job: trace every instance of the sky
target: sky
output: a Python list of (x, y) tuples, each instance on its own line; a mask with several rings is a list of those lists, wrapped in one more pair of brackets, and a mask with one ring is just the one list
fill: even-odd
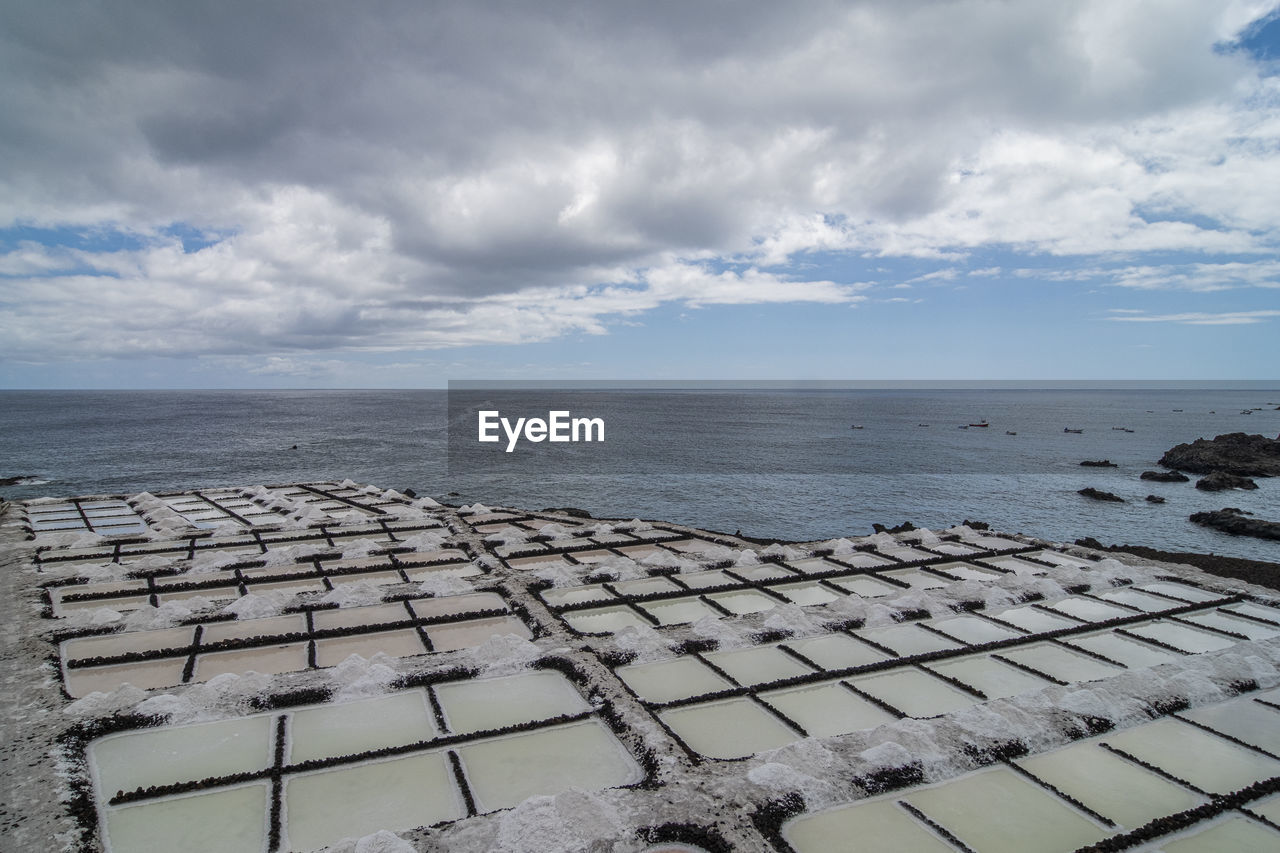
[(1275, 0), (1040, 2), (558, 2), (68, 2), (0, 5), (0, 388), (442, 387), (448, 379), (1278, 379), (1280, 362), (1280, 4)]

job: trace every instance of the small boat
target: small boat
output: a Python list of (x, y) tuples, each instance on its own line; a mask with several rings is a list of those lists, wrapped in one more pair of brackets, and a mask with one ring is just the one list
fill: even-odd
[(1247, 410), (1241, 410), (1241, 414), (1247, 415), (1252, 414), (1252, 410), (1245, 409)]
[(1172, 411), (1176, 413), (1180, 413), (1183, 412), (1183, 409), (1173, 409)]
[(855, 425), (851, 425), (850, 429), (859, 430), (865, 429), (864, 428), (864, 426), (860, 424), (853, 424)]
[(929, 424), (922, 423), (918, 423), (917, 426), (920, 427), (929, 427)]
[(1083, 434), (1084, 430), (1080, 429), (1064, 428), (1064, 433)]
[(1120, 426), (1114, 426), (1110, 429), (1117, 431), (1123, 431), (1127, 428)]
[(1123, 431), (1127, 433), (1133, 433), (1136, 432), (1132, 429), (1128, 428), (1124, 428)]
[(1011, 436), (1016, 436), (1018, 432), (1014, 431), (1006, 431), (1005, 434)]
[(977, 423), (971, 423), (967, 425), (970, 427), (986, 428), (990, 426), (990, 424), (984, 420), (984, 421)]

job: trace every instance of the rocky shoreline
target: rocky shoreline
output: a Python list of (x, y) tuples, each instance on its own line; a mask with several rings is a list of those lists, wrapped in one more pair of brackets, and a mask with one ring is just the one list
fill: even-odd
[(1164, 454), (1158, 463), (1166, 468), (1183, 470), (1199, 474), (1225, 473), (1243, 477), (1263, 477), (1280, 476), (1280, 439), (1270, 439), (1261, 435), (1239, 432), (1220, 435), (1211, 440), (1201, 438), (1189, 443), (1179, 444)]

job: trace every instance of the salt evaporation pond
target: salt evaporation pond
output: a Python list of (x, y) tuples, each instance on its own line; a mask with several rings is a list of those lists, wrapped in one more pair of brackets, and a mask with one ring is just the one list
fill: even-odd
[(1094, 811), (1128, 829), (1137, 828), (1160, 816), (1178, 813), (1200, 804), (1205, 798), (1101, 747), (1096, 738), (1040, 755), (1018, 759), (1017, 764), (1065, 794), (1075, 798)]
[(814, 670), (776, 646), (765, 646), (736, 651), (708, 653), (705, 658), (741, 685), (753, 685), (803, 675), (811, 674)]
[(1163, 719), (1104, 738), (1105, 742), (1209, 793), (1225, 793), (1245, 787), (1260, 780), (1280, 775), (1280, 762), (1224, 740), (1188, 724), (1172, 719)]
[[(1168, 564), (1155, 566), (967, 529), (775, 547), (659, 523), (600, 522), (551, 513), (445, 507), (345, 484), (267, 490), (266, 504), (290, 497), (311, 519), (326, 511), (352, 516), (308, 528), (236, 491), (209, 492), (222, 508), (205, 510), (202, 496), (161, 499), (202, 524), (227, 510), (263, 521), (251, 535), (223, 530), (47, 549), (34, 556), (35, 575), (54, 579), (47, 598), (62, 686), (72, 697), (131, 683), (156, 692), (90, 696), (78, 709), (91, 724), (81, 746), (101, 848), (117, 853), (196, 847), (264, 851), (278, 835), (281, 849), (304, 851), (384, 829), (408, 831), (417, 846), (478, 853), (544, 810), (575, 809), (561, 829), (569, 835), (590, 824), (596, 847), (766, 850), (775, 829), (796, 850), (953, 850), (952, 838), (978, 853), (1066, 851), (1201, 805), (1202, 822), (1146, 844), (1150, 850), (1275, 849), (1276, 831), (1249, 816), (1280, 817), (1280, 794), (1220, 817), (1192, 785), (1221, 794), (1280, 778), (1280, 711), (1270, 667), (1280, 668), (1280, 598)], [(100, 733), (141, 719), (104, 710), (163, 691), (173, 694), (147, 707), (228, 719)], [(100, 609), (133, 599), (136, 611), (156, 602), (190, 602), (191, 618), (130, 617), (156, 630), (123, 630)], [(808, 813), (769, 815), (799, 789), (809, 803), (865, 798)], [(222, 613), (225, 602), (264, 592), (272, 599)], [(238, 683), (264, 686), (258, 696), (227, 695)], [(1001, 610), (982, 601), (1036, 601)], [(1158, 719), (1133, 728), (1141, 708)], [(76, 774), (74, 736), (66, 766)]]
[(213, 792), (185, 795), (111, 810), (106, 817), (106, 832), (112, 853), (131, 851), (167, 851), (198, 850), (213, 853), (241, 853), (266, 850), (270, 786), (261, 782)]
[[(1101, 839), (1109, 833), (1104, 827), (1069, 806), (1040, 787), (1005, 768), (992, 768), (937, 786), (912, 792), (903, 798), (928, 817), (944, 826), (970, 848), (987, 853), (1025, 853), (1029, 839), (1034, 838), (1037, 849), (1046, 853), (1064, 853)], [(974, 803), (982, 803), (982, 808), (974, 808)]]
[(912, 717), (929, 717), (969, 707), (979, 701), (976, 697), (918, 669), (908, 668), (850, 679), (848, 683)]
[(1234, 853), (1271, 853), (1280, 848), (1280, 832), (1255, 821), (1242, 817), (1229, 817), (1210, 826), (1195, 829), (1183, 837), (1161, 843), (1161, 850), (1165, 853), (1223, 853), (1227, 851)]
[(856, 839), (860, 853), (955, 853), (955, 848), (910, 814), (892, 798), (849, 805), (805, 816), (790, 822), (783, 827), (782, 836), (797, 853), (827, 853), (848, 848), (852, 839)]
[(635, 759), (599, 720), (583, 722), (474, 742), (459, 747), (458, 751), (478, 808), (483, 811), (513, 807), (534, 795), (550, 795), (574, 788), (590, 790), (627, 785), (641, 781), (643, 773)]
[(313, 850), (348, 837), (357, 838), (381, 829), (406, 829), (464, 817), (467, 811), (455, 787), (447, 756), (440, 750), (288, 777), (285, 788), (287, 837), (293, 849)]
[(620, 667), (615, 673), (642, 699), (652, 702), (663, 703), (700, 695), (730, 688), (734, 686), (696, 658), (686, 656), (652, 663)]
[[(435, 693), (451, 732), (466, 733), (507, 727), (531, 721), (589, 712), (590, 707), (570, 684), (557, 672), (535, 672), (511, 677), (461, 681), (435, 687)], [(511, 700), (518, 695), (519, 701)]]
[(1003, 698), (1023, 693), (1042, 689), (1051, 683), (1043, 679), (986, 655), (977, 655), (971, 657), (957, 658), (930, 664), (929, 669), (962, 682), (980, 691), (990, 699)]
[(659, 711), (658, 716), (691, 749), (709, 758), (728, 759), (742, 758), (764, 750), (776, 748), (796, 740), (800, 735), (750, 698), (734, 698), (725, 700)]
[(268, 768), (272, 763), (272, 719), (266, 715), (178, 727), (156, 728), (107, 736), (94, 743), (90, 750), (91, 765), (96, 773), (99, 791), (108, 798), (118, 791), (129, 791), (139, 787), (157, 786)]
[(293, 763), (333, 757), (430, 740), (438, 735), (424, 690), (411, 690), (366, 700), (321, 706), (294, 712), (289, 729), (289, 758)]
[(896, 718), (876, 705), (855, 694), (839, 681), (801, 687), (762, 692), (760, 698), (800, 725), (809, 736), (825, 737), (874, 728)]

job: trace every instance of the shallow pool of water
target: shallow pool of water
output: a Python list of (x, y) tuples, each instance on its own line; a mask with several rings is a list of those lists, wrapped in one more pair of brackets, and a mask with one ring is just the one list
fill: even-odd
[(776, 748), (799, 739), (799, 735), (751, 699), (742, 697), (659, 711), (658, 715), (692, 750), (710, 758), (726, 759), (741, 758), (764, 750)]
[[(383, 829), (397, 831), (463, 817), (466, 812), (452, 776), (446, 754), (442, 751), (432, 751), (408, 756), (292, 776), (285, 782), (285, 811), (289, 849), (302, 851), (318, 849), (347, 837), (357, 838)], [(189, 849), (174, 846), (166, 849)]]
[(1127, 829), (1134, 829), (1156, 818), (1177, 813), (1200, 804), (1203, 798), (1172, 782), (1099, 746), (1096, 738), (1040, 755), (1018, 759), (1018, 764), (1041, 779)]
[(764, 692), (759, 697), (800, 725), (810, 736), (825, 737), (874, 728), (882, 724), (894, 721), (895, 717), (849, 690), (838, 682), (829, 682), (816, 685)]
[(1006, 768), (992, 768), (931, 788), (910, 792), (904, 798), (973, 849), (985, 853), (1026, 853), (1029, 839), (1035, 839), (1036, 853), (1063, 853), (1100, 840), (1110, 832), (1037, 785)]
[(952, 686), (944, 681), (912, 667), (908, 667), (879, 674), (864, 676), (848, 680), (856, 687), (910, 716), (921, 718), (935, 716), (968, 707), (981, 700)]
[(266, 783), (254, 783), (218, 791), (166, 798), (124, 807), (108, 809), (106, 815), (106, 834), (111, 853), (154, 853), (160, 851), (199, 850), (211, 853), (244, 853), (248, 851), (266, 851), (269, 787)]
[(590, 707), (577, 691), (562, 674), (552, 671), (540, 671), (505, 677), (459, 681), (440, 685), (433, 688), (452, 733), (470, 733), (588, 711)]
[(925, 824), (916, 819), (892, 798), (859, 802), (795, 818), (784, 824), (781, 831), (785, 841), (799, 853), (833, 853), (837, 851), (855, 851), (864, 853), (954, 853), (954, 848), (939, 837)]
[(668, 702), (730, 688), (734, 686), (694, 657), (686, 656), (647, 664), (619, 667), (615, 673), (643, 699), (655, 702)]
[(119, 791), (131, 791), (136, 788), (185, 782), (268, 768), (272, 762), (272, 719), (265, 715), (193, 725), (150, 728), (108, 736), (94, 742), (88, 751), (100, 790), (106, 799)]
[(293, 763), (359, 753), (369, 750), (410, 744), (431, 739), (439, 735), (423, 689), (398, 692), (369, 699), (319, 706), (294, 712), (289, 725), (289, 760)]
[(1206, 791), (1213, 793), (1227, 793), (1280, 773), (1280, 762), (1242, 747), (1175, 719), (1166, 718), (1105, 737), (1106, 742)]
[(774, 646), (765, 646), (733, 651), (708, 653), (705, 658), (743, 685), (753, 685), (796, 676), (809, 674), (815, 671), (803, 663)]
[(643, 779), (643, 772), (635, 759), (600, 720), (592, 720), (475, 742), (457, 748), (477, 806), (481, 812), (514, 806), (531, 796), (556, 794), (571, 788), (592, 791), (634, 783)]

